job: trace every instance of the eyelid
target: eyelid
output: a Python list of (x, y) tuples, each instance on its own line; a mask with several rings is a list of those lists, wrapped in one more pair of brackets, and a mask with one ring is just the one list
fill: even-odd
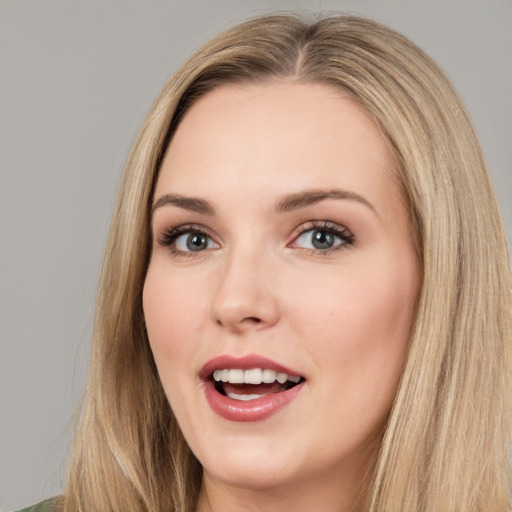
[(332, 221), (323, 219), (318, 220), (310, 220), (302, 223), (297, 227), (293, 231), (293, 236), (296, 237), (305, 232), (313, 229), (321, 229), (337, 231), (353, 236), (353, 234), (348, 227), (337, 222)]
[(304, 234), (310, 231), (319, 230), (323, 230), (331, 233), (342, 240), (342, 243), (327, 249), (315, 249), (296, 247), (294, 248), (303, 250), (312, 253), (325, 255), (353, 245), (355, 240), (355, 237), (353, 233), (348, 227), (332, 221), (326, 220), (313, 220), (303, 223), (294, 230), (292, 241), (287, 245), (293, 248), (293, 244)]
[[(215, 236), (211, 232), (210, 230), (199, 224), (189, 223), (169, 227), (162, 229), (156, 238), (158, 242), (158, 244), (164, 247), (172, 247), (178, 238), (183, 235), (189, 233), (198, 233), (208, 237), (211, 240), (218, 246), (220, 245)], [(190, 251), (182, 251), (176, 250), (176, 254), (184, 254)], [(204, 251), (197, 251), (198, 253)]]

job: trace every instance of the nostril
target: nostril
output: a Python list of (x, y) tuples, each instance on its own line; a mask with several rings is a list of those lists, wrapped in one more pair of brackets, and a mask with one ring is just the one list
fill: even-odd
[[(256, 326), (262, 323), (264, 321), (260, 318), (256, 317), (246, 317), (234, 324), (232, 327), (237, 330), (244, 330), (244, 328), (249, 328), (252, 326)], [(216, 320), (217, 325), (222, 326), (228, 326), (230, 323), (224, 323), (221, 318)]]
[(242, 320), (242, 322), (255, 323), (261, 323), (262, 320), (260, 318), (254, 317), (247, 317)]

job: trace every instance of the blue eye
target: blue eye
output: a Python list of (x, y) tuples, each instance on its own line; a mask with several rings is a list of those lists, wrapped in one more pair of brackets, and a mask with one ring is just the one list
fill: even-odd
[(348, 229), (336, 225), (324, 224), (324, 225), (303, 230), (295, 240), (292, 246), (319, 252), (327, 252), (338, 249), (348, 244), (352, 244), (353, 240), (353, 235)]
[(217, 246), (211, 239), (208, 235), (200, 232), (189, 232), (181, 235), (175, 238), (174, 243), (175, 249), (179, 251), (186, 252), (190, 251), (194, 252), (198, 252), (207, 249), (213, 248)]
[(192, 225), (179, 226), (163, 233), (159, 240), (160, 245), (169, 247), (172, 253), (176, 255), (185, 254), (191, 255), (202, 251), (219, 247), (217, 243), (213, 241), (207, 232), (199, 228)]

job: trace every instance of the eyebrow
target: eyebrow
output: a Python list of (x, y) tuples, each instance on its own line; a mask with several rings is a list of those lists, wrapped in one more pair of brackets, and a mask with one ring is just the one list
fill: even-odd
[[(356, 201), (364, 205), (373, 211), (378, 217), (378, 215), (373, 205), (363, 197), (353, 192), (339, 189), (318, 190), (314, 189), (287, 195), (279, 199), (274, 206), (275, 213), (284, 213), (303, 208), (327, 199)], [(184, 196), (176, 194), (165, 194), (158, 199), (152, 206), (151, 211), (151, 216), (159, 208), (168, 205), (170, 205), (194, 212), (211, 216), (215, 214), (215, 210), (209, 202), (203, 199)]]
[(349, 200), (358, 202), (364, 205), (373, 211), (378, 216), (377, 212), (372, 204), (363, 197), (353, 192), (339, 189), (319, 190), (314, 189), (288, 195), (278, 200), (274, 208), (277, 213), (293, 211), (319, 202), (327, 199), (344, 200)]
[(175, 194), (165, 194), (158, 199), (152, 206), (151, 211), (151, 215), (159, 208), (168, 205), (172, 205), (187, 210), (207, 215), (214, 215), (215, 211), (211, 204), (207, 201), (202, 199), (192, 197), (188, 197)]

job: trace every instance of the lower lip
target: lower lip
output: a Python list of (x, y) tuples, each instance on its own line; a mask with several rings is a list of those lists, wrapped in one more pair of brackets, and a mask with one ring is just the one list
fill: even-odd
[(212, 381), (207, 381), (204, 386), (204, 391), (208, 402), (212, 410), (224, 419), (235, 422), (255, 422), (262, 421), (272, 416), (291, 403), (297, 397), (304, 387), (304, 382), (301, 383), (288, 390), (263, 396), (249, 401), (243, 401), (232, 399), (218, 392), (215, 387)]

